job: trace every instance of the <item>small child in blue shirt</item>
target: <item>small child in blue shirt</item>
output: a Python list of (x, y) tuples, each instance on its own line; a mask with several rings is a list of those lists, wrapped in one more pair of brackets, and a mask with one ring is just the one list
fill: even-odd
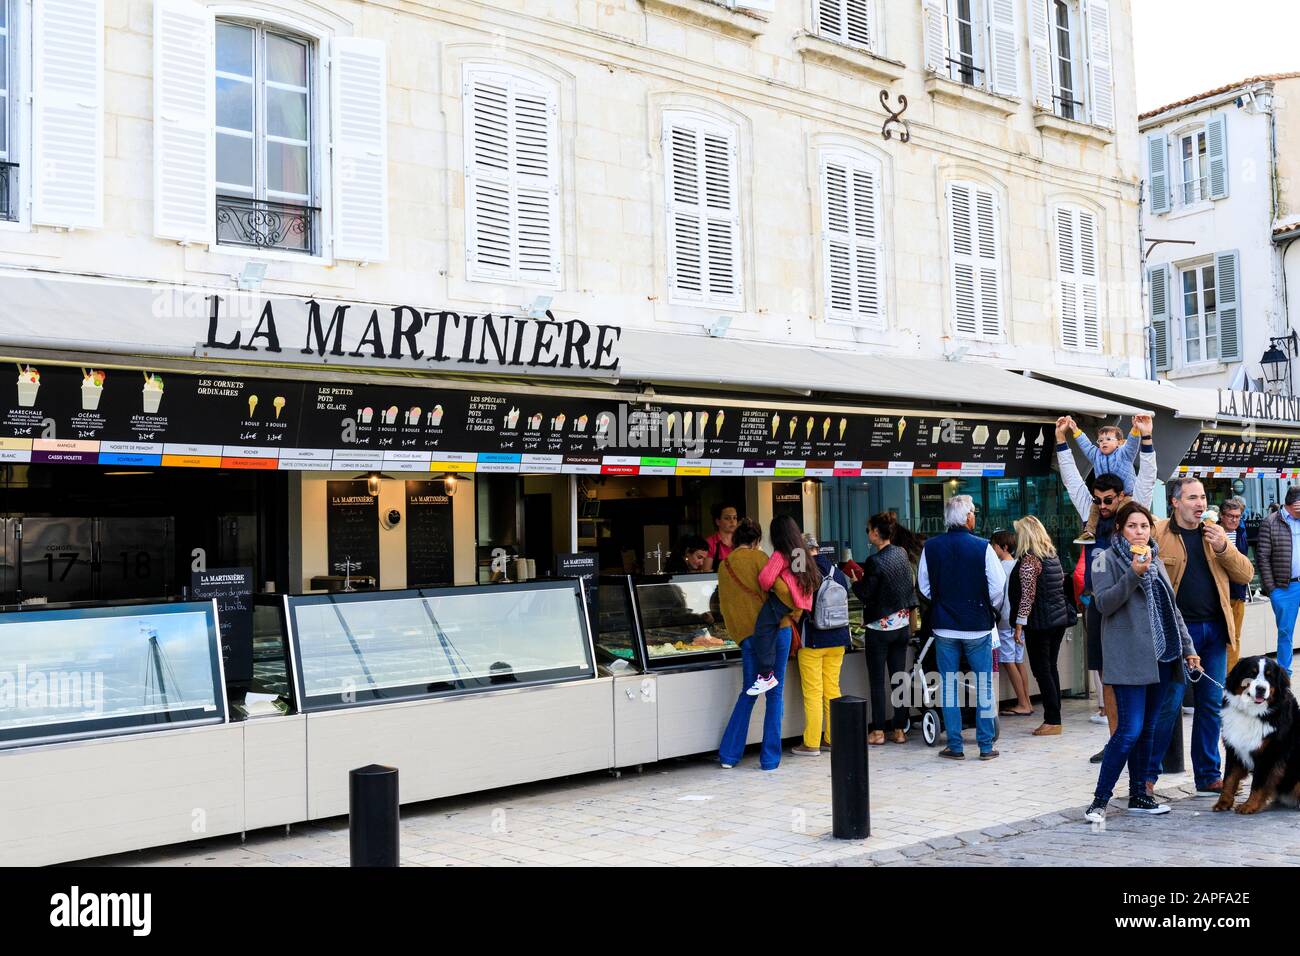
[[(1072, 436), (1093, 467), (1094, 477), (1104, 474), (1114, 474), (1123, 481), (1125, 494), (1132, 497), (1136, 476), (1135, 462), (1139, 453), (1141, 437), (1136, 427), (1132, 428), (1126, 441), (1123, 431), (1115, 426), (1104, 426), (1098, 429), (1095, 444), (1077, 427)], [(1095, 503), (1091, 509), (1088, 521), (1083, 533), (1076, 543), (1088, 543), (1093, 542), (1100, 513)]]

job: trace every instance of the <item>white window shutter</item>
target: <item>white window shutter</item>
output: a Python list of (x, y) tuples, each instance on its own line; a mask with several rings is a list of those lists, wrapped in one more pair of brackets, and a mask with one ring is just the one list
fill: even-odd
[(695, 117), (671, 113), (664, 119), (664, 146), (667, 198), (670, 300), (681, 303), (738, 306), (742, 303), (742, 268), (736, 135), (733, 129)]
[(989, 189), (970, 183), (949, 183), (948, 193), (953, 299), (953, 327), (958, 336), (996, 340), (1003, 335), (1001, 245), (997, 196)]
[(1081, 326), (1082, 334), (1081, 349), (1091, 352), (1100, 352), (1102, 347), (1102, 327), (1098, 225), (1095, 215), (1080, 209), (1077, 213), (1079, 244), (1079, 277), (1081, 296)]
[(1081, 349), (1080, 294), (1078, 275), (1078, 248), (1077, 217), (1069, 207), (1058, 207), (1056, 214), (1058, 269), (1058, 283), (1060, 290), (1061, 316), (1061, 343), (1063, 348), (1071, 350)]
[(833, 318), (875, 325), (883, 323), (884, 309), (882, 298), (882, 256), (879, 219), (880, 183), (878, 174), (865, 163), (852, 157), (833, 154), (825, 157), (822, 164), (823, 252), (824, 288), (828, 315)]
[(1084, 0), (1088, 54), (1089, 101), (1092, 121), (1095, 125), (1110, 129), (1115, 127), (1110, 5), (1109, 0)]
[(154, 79), (154, 141), (153, 160), (154, 234), (161, 238), (197, 243), (211, 241), (213, 229), (214, 15), (206, 8), (192, 0), (155, 0), (153, 61)]
[(845, 12), (845, 41), (868, 49), (876, 49), (876, 26), (874, 20), (874, 0), (843, 0)]
[(1227, 138), (1227, 114), (1220, 114), (1210, 119), (1206, 124), (1209, 191), (1211, 200), (1226, 198), (1229, 192), (1229, 180), (1227, 160), (1228, 143)]
[(1158, 133), (1147, 136), (1150, 200), (1152, 214), (1167, 214), (1171, 208), (1171, 197), (1168, 167), (1169, 163), (1167, 139), (1164, 134)]
[(947, 73), (947, 31), (943, 4), (943, 0), (922, 0), (922, 6), (925, 58), (925, 69), (931, 72), (942, 74)]
[(1239, 255), (1237, 251), (1216, 254), (1215, 262), (1219, 339), (1219, 360), (1224, 361), (1239, 361), (1242, 357), (1240, 325), (1240, 306)]
[(1170, 334), (1169, 283), (1170, 271), (1168, 265), (1163, 264), (1152, 267), (1149, 271), (1150, 296), (1155, 357), (1155, 370), (1160, 371), (1168, 370), (1172, 365)]
[(386, 52), (382, 41), (341, 36), (333, 41), (331, 88), (333, 163), (333, 255), (340, 259), (367, 262), (385, 261), (388, 257), (388, 204), (387, 171)]
[(1051, 21), (1049, 15), (1049, 0), (1028, 0), (1030, 61), (1033, 100), (1036, 107), (1049, 111), (1054, 111), (1053, 58), (1051, 48)]
[(558, 108), (554, 91), (544, 84), (513, 73), (471, 68), (465, 76), (465, 117), (467, 249), (468, 275), (475, 279), (557, 287), (561, 281), (561, 242)]
[(844, 12), (845, 0), (817, 0), (816, 8), (817, 30), (820, 35), (835, 40), (844, 41), (846, 34)]
[(1015, 0), (987, 0), (987, 13), (989, 28), (991, 91), (1011, 98), (1020, 96), (1019, 71), (1019, 39), (1015, 9)]
[(33, 222), (70, 228), (96, 228), (103, 225), (104, 23), (102, 0), (42, 0), (34, 5), (33, 38), (33, 108), (32, 112), (34, 187)]

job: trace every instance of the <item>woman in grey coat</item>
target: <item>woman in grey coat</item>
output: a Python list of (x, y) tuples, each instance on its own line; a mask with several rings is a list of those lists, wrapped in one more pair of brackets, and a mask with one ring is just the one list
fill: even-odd
[(1091, 822), (1102, 822), (1115, 785), (1126, 763), (1129, 770), (1129, 811), (1159, 815), (1170, 810), (1145, 793), (1158, 714), (1183, 680), (1182, 660), (1191, 668), (1200, 670), (1200, 661), (1177, 606), (1174, 591), (1152, 536), (1155, 521), (1150, 511), (1132, 500), (1117, 512), (1111, 546), (1095, 550), (1092, 566), (1093, 602), (1102, 617), (1103, 682), (1114, 689), (1119, 722), (1105, 749), (1093, 802), (1085, 814)]

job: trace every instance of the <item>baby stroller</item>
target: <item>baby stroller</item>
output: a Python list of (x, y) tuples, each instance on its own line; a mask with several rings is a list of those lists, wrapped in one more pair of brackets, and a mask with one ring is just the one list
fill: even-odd
[[(919, 702), (918, 715), (910, 719), (910, 725), (919, 724), (923, 741), (929, 746), (935, 746), (943, 732), (942, 713), (942, 686), (928, 683), (925, 675), (938, 673), (937, 656), (934, 633), (924, 626), (912, 636), (910, 643), (914, 654), (908, 700)], [(978, 706), (965, 706), (960, 709), (962, 728), (967, 729), (975, 727)], [(967, 700), (977, 700), (973, 679), (966, 677), (963, 698)], [(1000, 736), (1000, 720), (994, 716), (994, 741)], [(996, 684), (994, 706), (996, 715)]]

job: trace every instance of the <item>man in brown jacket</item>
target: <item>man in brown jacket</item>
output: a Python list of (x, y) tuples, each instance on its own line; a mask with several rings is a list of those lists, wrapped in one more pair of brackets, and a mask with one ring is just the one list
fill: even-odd
[[(1219, 748), (1221, 725), (1222, 684), (1225, 680), (1228, 649), (1237, 645), (1228, 583), (1249, 584), (1255, 572), (1249, 559), (1240, 553), (1217, 522), (1201, 523), (1208, 502), (1203, 484), (1198, 479), (1186, 478), (1169, 482), (1171, 517), (1157, 522), (1153, 540), (1175, 590), (1176, 604), (1188, 628), (1205, 673), (1217, 684), (1203, 678), (1193, 685), (1195, 710), (1192, 729), (1191, 754), (1197, 791), (1217, 794), (1222, 788)], [(1172, 706), (1165, 706), (1158, 718), (1153, 742), (1151, 782), (1156, 778), (1180, 711), (1176, 694)]]

